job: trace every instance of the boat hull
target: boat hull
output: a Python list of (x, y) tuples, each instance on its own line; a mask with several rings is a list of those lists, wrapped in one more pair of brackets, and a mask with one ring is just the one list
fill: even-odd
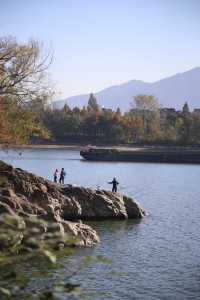
[(80, 154), (84, 159), (92, 161), (110, 161), (133, 162), (147, 162), (170, 163), (187, 163), (200, 164), (200, 150), (189, 151), (185, 150), (179, 151), (154, 151), (150, 150), (142, 151), (144, 150), (128, 151), (122, 151), (124, 152), (116, 151), (110, 151), (102, 153), (94, 150), (95, 151), (89, 152), (91, 151), (81, 151)]

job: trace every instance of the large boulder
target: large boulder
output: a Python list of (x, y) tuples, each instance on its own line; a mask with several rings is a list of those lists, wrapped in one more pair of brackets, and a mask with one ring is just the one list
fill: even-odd
[(62, 204), (62, 214), (63, 218), (68, 219), (75, 219), (79, 218), (83, 220), (91, 220), (114, 219), (140, 218), (144, 217), (144, 211), (137, 202), (133, 201), (133, 199), (126, 197), (119, 193), (114, 193), (102, 190), (94, 190), (86, 188), (67, 185), (61, 188), (62, 193), (67, 197)]
[(144, 214), (144, 210), (132, 199), (118, 193), (114, 193), (102, 190), (97, 190), (69, 185), (62, 186), (18, 168), (14, 168), (4, 162), (0, 161), (0, 213), (15, 213), (20, 216), (25, 217), (34, 215), (47, 221), (56, 222), (62, 225), (67, 232), (78, 238), (80, 245), (91, 245), (97, 243), (99, 240), (97, 233), (89, 226), (82, 223), (78, 220), (88, 220), (113, 219), (142, 218)]

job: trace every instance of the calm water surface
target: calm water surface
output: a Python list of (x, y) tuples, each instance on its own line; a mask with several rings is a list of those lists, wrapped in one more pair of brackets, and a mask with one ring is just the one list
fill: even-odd
[[(0, 157), (15, 166), (20, 167), (52, 180), (54, 169), (64, 167), (67, 173), (66, 181), (73, 184), (111, 189), (107, 182), (116, 176), (120, 184), (120, 191), (138, 200), (148, 213), (147, 217), (137, 222), (132, 220), (115, 222), (106, 221), (92, 224), (100, 235), (101, 243), (94, 248), (78, 250), (71, 258), (62, 258), (63, 266), (50, 273), (48, 280), (51, 284), (61, 281), (66, 282), (70, 266), (76, 268), (81, 257), (86, 255), (95, 256), (102, 256), (108, 259), (111, 263), (104, 263), (100, 261), (92, 263), (78, 272), (70, 281), (80, 283), (83, 290), (81, 294), (68, 296), (64, 294), (60, 295), (60, 299), (98, 299), (102, 300), (113, 299), (167, 299), (200, 299), (200, 243), (199, 234), (200, 212), (200, 166), (193, 165), (160, 164), (101, 162), (88, 162), (81, 159), (78, 151), (64, 150), (32, 150), (22, 150), (21, 157), (18, 151), (0, 152)], [(36, 278), (35, 283), (39, 286)]]

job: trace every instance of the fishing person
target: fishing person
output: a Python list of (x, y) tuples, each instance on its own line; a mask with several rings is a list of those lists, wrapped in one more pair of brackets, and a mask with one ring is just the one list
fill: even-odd
[(116, 177), (114, 177), (112, 181), (107, 183), (112, 184), (112, 192), (115, 192), (116, 194), (117, 190), (117, 187), (119, 183), (116, 179)]
[(63, 167), (61, 170), (59, 181), (60, 184), (64, 184), (64, 180), (66, 175), (66, 173)]
[(58, 169), (56, 169), (54, 173), (53, 179), (54, 177), (54, 182), (57, 183), (58, 175)]

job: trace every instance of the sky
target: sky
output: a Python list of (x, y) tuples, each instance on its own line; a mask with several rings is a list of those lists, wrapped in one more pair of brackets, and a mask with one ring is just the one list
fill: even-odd
[(33, 0), (0, 0), (0, 36), (12, 35), (22, 42), (35, 38), (42, 42), (47, 51), (51, 50), (54, 54), (54, 59), (49, 71), (57, 92), (56, 97), (62, 99), (75, 95), (86, 93), (95, 92), (107, 87), (135, 79), (151, 82), (200, 66), (200, 0)]

